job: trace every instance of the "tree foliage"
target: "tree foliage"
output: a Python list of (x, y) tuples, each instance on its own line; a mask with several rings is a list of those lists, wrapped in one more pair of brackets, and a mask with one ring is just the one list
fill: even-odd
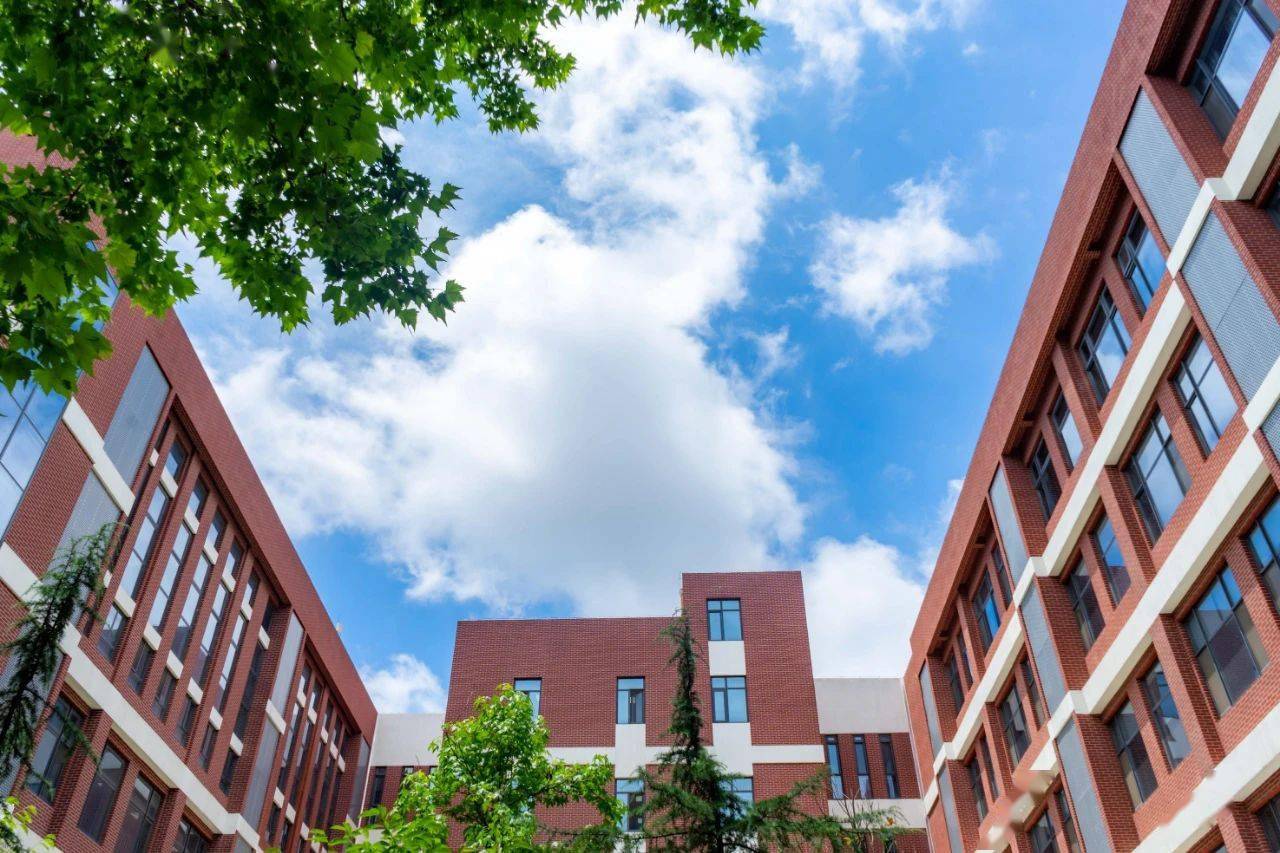
[(645, 786), (645, 802), (636, 810), (643, 822), (643, 831), (630, 842), (645, 841), (647, 849), (667, 849), (705, 853), (820, 849), (864, 851), (873, 839), (890, 840), (897, 834), (892, 811), (853, 807), (838, 817), (826, 815), (826, 783), (822, 775), (800, 781), (782, 795), (748, 802), (732, 793), (733, 774), (709, 752), (703, 739), (705, 721), (696, 687), (698, 655), (687, 616), (681, 614), (663, 632), (673, 646), (669, 662), (677, 677), (670, 728), (672, 746), (659, 756), (656, 767), (638, 771)]
[[(0, 0), (0, 128), (34, 136), (52, 167), (0, 168), (0, 379), (10, 384), (28, 376), (64, 392), (110, 348), (93, 324), (108, 314), (102, 282), (108, 261), (131, 300), (155, 314), (196, 292), (192, 272), (171, 249), (167, 238), (186, 233), (256, 313), (277, 318), (285, 331), (308, 322), (317, 300), (340, 322), (383, 311), (412, 326), (423, 311), (440, 321), (463, 299), (460, 285), (433, 277), (456, 235), (441, 223), (424, 229), (426, 213), (439, 217), (459, 199), (459, 188), (430, 180), (409, 167), (385, 131), (415, 119), (442, 122), (459, 116), (459, 98), (470, 98), (493, 132), (532, 130), (539, 124), (530, 90), (554, 88), (569, 77), (575, 60), (554, 45), (549, 33), (569, 16), (609, 16), (624, 8), (620, 0), (54, 0)], [(756, 48), (764, 31), (748, 14), (756, 0), (636, 0), (635, 15), (681, 30), (698, 46), (732, 53)], [(90, 242), (105, 232), (105, 260)]]

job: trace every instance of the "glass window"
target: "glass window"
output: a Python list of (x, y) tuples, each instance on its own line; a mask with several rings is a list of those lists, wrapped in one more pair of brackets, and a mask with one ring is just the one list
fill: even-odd
[(197, 704), (189, 695), (186, 699), (182, 714), (179, 720), (176, 732), (178, 740), (185, 746), (188, 742), (193, 728), (197, 708)]
[(207, 682), (213, 657), (214, 647), (222, 621), (225, 616), (230, 595), (226, 586), (220, 581), (215, 584), (214, 598), (209, 615), (205, 625), (192, 669), (197, 673), (196, 681), (203, 686)]
[(1037, 681), (1028, 657), (1024, 657), (1018, 662), (1024, 684), (1027, 691), (1034, 718), (1038, 726), (1049, 717), (1042, 695), (1039, 690)]
[(713, 723), (742, 723), (748, 721), (747, 707), (746, 681), (744, 676), (712, 677)]
[(1170, 767), (1177, 767), (1190, 751), (1189, 743), (1178, 710), (1171, 693), (1161, 664), (1157, 661), (1150, 671), (1143, 677), (1142, 683), (1146, 698), (1155, 719), (1157, 729)]
[(976, 753), (966, 766), (968, 781), (980, 822), (985, 819), (989, 809), (982, 781), (982, 773)]
[[(250, 667), (245, 686), (242, 692), (233, 731), (243, 742), (251, 709), (255, 699), (266, 652), (266, 648), (260, 645), (255, 645), (255, 650), (251, 660)], [(338, 749), (342, 751), (341, 739), (340, 735), (335, 735), (334, 742), (338, 744)], [(342, 728), (340, 722), (337, 727)]]
[(616, 780), (616, 797), (625, 811), (621, 819), (621, 829), (626, 832), (639, 832), (643, 830), (643, 816), (640, 810), (644, 803), (644, 785), (642, 779), (625, 779), (621, 778)]
[(150, 561), (157, 530), (161, 524), (170, 502), (169, 494), (162, 488), (156, 487), (144, 511), (140, 504), (132, 523), (139, 531), (133, 542), (127, 562), (122, 574), (119, 588), (136, 600), (139, 596), (144, 569)]
[(1238, 409), (1237, 404), (1204, 340), (1198, 335), (1179, 366), (1175, 381), (1181, 398), (1203, 449), (1207, 452), (1213, 449)]
[(1131, 346), (1131, 341), (1110, 295), (1104, 287), (1090, 317), (1078, 346), (1084, 369), (1089, 378), (1099, 406), (1105, 401)]
[(617, 723), (621, 725), (634, 724), (641, 724), (645, 722), (645, 689), (644, 678), (639, 677), (619, 678), (617, 682)]
[(1054, 797), (1062, 827), (1062, 834), (1067, 843), (1069, 853), (1083, 853), (1083, 849), (1075, 826), (1075, 822), (1063, 787), (1058, 787), (1054, 792)]
[(60, 395), (43, 393), (33, 384), (24, 382), (16, 385), (12, 392), (0, 387), (0, 532), (5, 527), (16, 508), (66, 402)]
[(162, 722), (167, 716), (177, 683), (176, 677), (166, 668), (162, 675), (153, 704), (153, 712)]
[(739, 801), (744, 811), (751, 808), (754, 803), (753, 777), (734, 777), (724, 782), (726, 792), (736, 797)]
[(1105, 625), (1092, 584), (1087, 565), (1082, 558), (1067, 578), (1068, 593), (1085, 648), (1089, 649), (1103, 629)]
[(1189, 87), (1202, 106), (1210, 122), (1221, 137), (1227, 136), (1256, 77), (1278, 24), (1267, 6), (1266, 0), (1223, 0), (1209, 34), (1196, 60)]
[(221, 790), (225, 795), (230, 793), (235, 771), (240, 756), (232, 750), (228, 749), (221, 772), (219, 785)]
[(1145, 524), (1153, 541), (1157, 540), (1184, 497), (1190, 485), (1190, 479), (1163, 415), (1157, 412), (1152, 419), (1135, 452), (1124, 468)]
[(1056, 834), (1049, 808), (1047, 806), (1042, 813), (1032, 825), (1028, 834), (1029, 839), (1033, 853), (1057, 853)]
[(159, 631), (167, 614), (169, 603), (178, 575), (187, 557), (193, 536), (185, 524), (179, 524), (177, 528), (177, 534), (161, 577), (157, 593), (150, 612), (149, 624)]
[(164, 466), (164, 470), (176, 481), (180, 480), (180, 475), (187, 458), (187, 453), (180, 443), (176, 438), (171, 445), (170, 450), (165, 459)]
[(534, 679), (530, 678), (528, 679), (517, 679), (514, 683), (514, 689), (526, 695), (530, 701), (532, 705), (533, 714), (536, 716), (540, 714), (541, 693), (541, 678)]
[(1269, 800), (1257, 814), (1267, 840), (1269, 850), (1275, 853), (1280, 850), (1280, 795)]
[(707, 601), (708, 613), (709, 637), (710, 641), (742, 641), (741, 613), (740, 601), (736, 599), (711, 599)]
[(1099, 521), (1092, 534), (1104, 571), (1113, 602), (1118, 603), (1130, 587), (1130, 577), (1113, 528), (1108, 518), (1104, 515)]
[(886, 778), (887, 797), (891, 799), (900, 798), (900, 794), (896, 764), (892, 743), (891, 735), (882, 733), (879, 737), (882, 761)]
[(1211, 586), (1197, 603), (1185, 622), (1194, 651), (1219, 715), (1227, 711), (1256, 679), (1267, 662), (1267, 657), (1229, 567), (1224, 567), (1215, 578)]
[(209, 768), (217, 735), (217, 730), (211, 724), (205, 727), (199, 754), (201, 767), (205, 769)]
[(955, 656), (953, 655), (948, 657), (945, 664), (949, 686), (955, 708), (957, 712), (963, 707), (965, 690), (961, 680), (959, 669)]
[(173, 848), (172, 853), (208, 853), (209, 841), (197, 831), (187, 820), (183, 819), (180, 823), (179, 831)]
[(1061, 495), (1061, 491), (1046, 442), (1042, 438), (1037, 445), (1031, 457), (1031, 470), (1033, 481), (1041, 507), (1047, 520), (1052, 514)]
[(129, 673), (128, 682), (136, 694), (141, 695), (152, 662), (155, 654), (154, 650), (144, 642), (139, 647)]
[(871, 797), (871, 780), (868, 757), (865, 744), (865, 739), (863, 735), (854, 735), (854, 753), (858, 784), (859, 796), (865, 799)]
[(1148, 308), (1153, 297), (1160, 285), (1166, 266), (1165, 260), (1140, 214), (1136, 210), (1131, 218), (1124, 237), (1116, 256), (1116, 262), (1129, 285), (1143, 312)]
[(115, 749), (108, 745), (103, 750), (80, 815), (78, 826), (89, 837), (101, 843), (108, 819), (122, 782), (126, 763)]
[(197, 479), (196, 483), (188, 500), (187, 510), (198, 520), (206, 504), (209, 494), (209, 489), (203, 479)]
[(103, 622), (97, 645), (99, 651), (109, 661), (113, 661), (120, 644), (128, 619), (117, 605), (113, 604)]
[(140, 774), (135, 779), (133, 788), (115, 849), (116, 853), (143, 853), (146, 849), (158, 815), (163, 798), (158, 790)]
[(1000, 789), (997, 783), (997, 779), (995, 773), (995, 768), (990, 755), (985, 738), (979, 738), (977, 753), (987, 775), (987, 783), (993, 797), (998, 797)]
[(1260, 575), (1271, 594), (1273, 603), (1280, 607), (1280, 499), (1276, 499), (1271, 504), (1249, 534), (1248, 542)]
[(371, 808), (381, 804), (383, 799), (387, 769), (384, 765), (375, 768), (372, 782), (370, 788), (370, 793), (368, 807)]
[(1126, 702), (1110, 723), (1113, 741), (1124, 779), (1135, 807), (1141, 805), (1156, 788), (1156, 779), (1144, 744), (1141, 737), (1135, 713), (1131, 703)]
[(1069, 468), (1073, 468), (1078, 462), (1083, 449), (1083, 442), (1075, 419), (1063, 394), (1059, 393), (1054, 404), (1051, 416), (1057, 433), (1064, 447)]
[(989, 577), (984, 572), (973, 599), (973, 606), (984, 648), (989, 648), (1000, 626), (1000, 613), (995, 601)]
[(59, 782), (69, 759), (76, 749), (78, 742), (75, 732), (83, 723), (83, 715), (63, 698), (59, 696), (30, 761), (25, 787), (50, 804), (54, 800)]
[(1019, 691), (1015, 681), (1000, 705), (1000, 715), (1005, 739), (1012, 761), (1016, 767), (1031, 742)]
[(991, 554), (994, 571), (1002, 598), (1003, 606), (1008, 608), (1013, 602), (1013, 598), (1010, 575), (1004, 560), (1001, 556), (999, 548), (993, 548)]
[(224, 710), (228, 696), (228, 687), (236, 666), (244, 632), (247, 626), (248, 621), (242, 612), (238, 612), (233, 627), (229, 645), (218, 677), (215, 693), (215, 703), (220, 712)]
[(840, 800), (845, 799), (841, 762), (839, 753), (837, 735), (827, 735), (824, 739), (825, 751), (829, 782), (831, 799)]

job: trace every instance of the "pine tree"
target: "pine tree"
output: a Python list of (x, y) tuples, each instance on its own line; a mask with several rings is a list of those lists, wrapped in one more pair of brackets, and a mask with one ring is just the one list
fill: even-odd
[(703, 739), (704, 721), (696, 684), (698, 654), (687, 616), (682, 613), (662, 632), (674, 648), (667, 664), (676, 670), (677, 684), (669, 733), (674, 744), (658, 757), (656, 769), (638, 771), (646, 788), (645, 802), (636, 809), (644, 824), (639, 837), (628, 839), (633, 844), (643, 838), (649, 850), (666, 849), (708, 853), (739, 851), (817, 850), (860, 851), (872, 849), (873, 839), (888, 842), (898, 833), (891, 810), (852, 808), (839, 817), (811, 813), (804, 808), (805, 800), (826, 802), (825, 781), (821, 773), (798, 783), (782, 795), (748, 803), (732, 792), (733, 774), (709, 752)]

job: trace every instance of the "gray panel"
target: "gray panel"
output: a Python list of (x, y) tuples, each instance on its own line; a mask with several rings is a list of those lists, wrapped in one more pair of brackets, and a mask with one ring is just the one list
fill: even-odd
[(1274, 408), (1261, 425), (1261, 430), (1270, 445), (1275, 452), (1280, 456), (1280, 404)]
[(1059, 735), (1056, 742), (1066, 784), (1075, 808), (1079, 831), (1088, 853), (1111, 853), (1113, 849), (1104, 823), (1097, 792), (1087, 766), (1080, 737), (1074, 720), (1070, 720)]
[(1120, 150), (1167, 242), (1171, 244), (1176, 240), (1199, 192), (1199, 185), (1145, 92), (1140, 92), (1122, 138)]
[(350, 820), (357, 821), (363, 809), (364, 800), (368, 774), (370, 753), (370, 743), (362, 738), (360, 742), (360, 749), (353, 779), (352, 797), (348, 812)]
[(303, 632), (300, 623), (291, 611), (287, 629), (275, 678), (270, 696), (272, 703), (279, 712), (287, 717), (288, 702), (290, 701), (289, 690), (301, 645)]
[(938, 787), (944, 810), (944, 819), (947, 827), (950, 846), (953, 853), (963, 853), (964, 849), (960, 833), (960, 826), (955, 802), (950, 780), (948, 768), (944, 766), (938, 778)]
[(66, 548), (74, 539), (96, 533), (105, 525), (119, 520), (121, 515), (119, 509), (95, 474), (91, 471), (74, 506), (66, 527), (59, 543), (58, 549)]
[(280, 738), (280, 733), (269, 719), (264, 719), (262, 736), (259, 741), (252, 771), (242, 811), (249, 823), (256, 827), (261, 818), (262, 812), (275, 765), (275, 754)]
[(123, 478), (131, 483), (149, 442), (162, 406), (170, 388), (149, 349), (144, 347), (112, 420), (104, 439), (105, 451)]
[(1018, 582), (1027, 565), (1029, 558), (1002, 465), (997, 471), (989, 491), (989, 495), (995, 515), (996, 525), (999, 531), (1007, 563), (1014, 583)]
[(926, 661), (919, 674), (928, 728), (933, 751), (928, 757), (930, 763), (941, 749), (943, 743), (932, 685), (929, 666)]
[(235, 853), (253, 853), (253, 848), (242, 836), (236, 835)]
[(1040, 680), (1042, 692), (1051, 714), (1066, 696), (1065, 683), (1058, 656), (1048, 629), (1043, 604), (1037, 587), (1032, 584), (1021, 609), (1030, 648)]
[(1183, 273), (1196, 301), (1246, 398), (1252, 399), (1271, 367), (1280, 356), (1280, 326), (1244, 265), (1217, 216), (1211, 212), (1191, 249)]

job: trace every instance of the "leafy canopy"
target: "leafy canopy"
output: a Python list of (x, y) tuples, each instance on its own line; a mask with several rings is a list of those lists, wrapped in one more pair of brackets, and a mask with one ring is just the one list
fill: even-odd
[[(0, 167), (0, 379), (9, 384), (28, 377), (65, 393), (110, 347), (93, 324), (107, 317), (104, 260), (116, 271), (120, 288), (144, 309), (157, 314), (196, 292), (192, 271), (169, 247), (168, 238), (185, 232), (255, 312), (277, 318), (285, 331), (308, 322), (317, 298), (338, 323), (382, 311), (411, 327), (423, 311), (440, 321), (463, 299), (460, 285), (433, 279), (456, 235), (442, 224), (423, 227), (427, 212), (438, 218), (460, 198), (457, 186), (435, 183), (405, 165), (399, 145), (388, 144), (382, 131), (419, 118), (440, 122), (458, 117), (459, 93), (474, 100), (492, 132), (537, 128), (531, 89), (551, 89), (568, 79), (575, 61), (551, 43), (548, 33), (569, 16), (609, 16), (624, 8), (620, 0), (71, 0), (0, 0), (0, 129), (34, 136), (51, 168)], [(697, 47), (733, 52), (755, 49), (764, 31), (747, 13), (756, 0), (636, 0), (635, 15), (683, 31)], [(103, 259), (90, 242), (106, 233)]]

